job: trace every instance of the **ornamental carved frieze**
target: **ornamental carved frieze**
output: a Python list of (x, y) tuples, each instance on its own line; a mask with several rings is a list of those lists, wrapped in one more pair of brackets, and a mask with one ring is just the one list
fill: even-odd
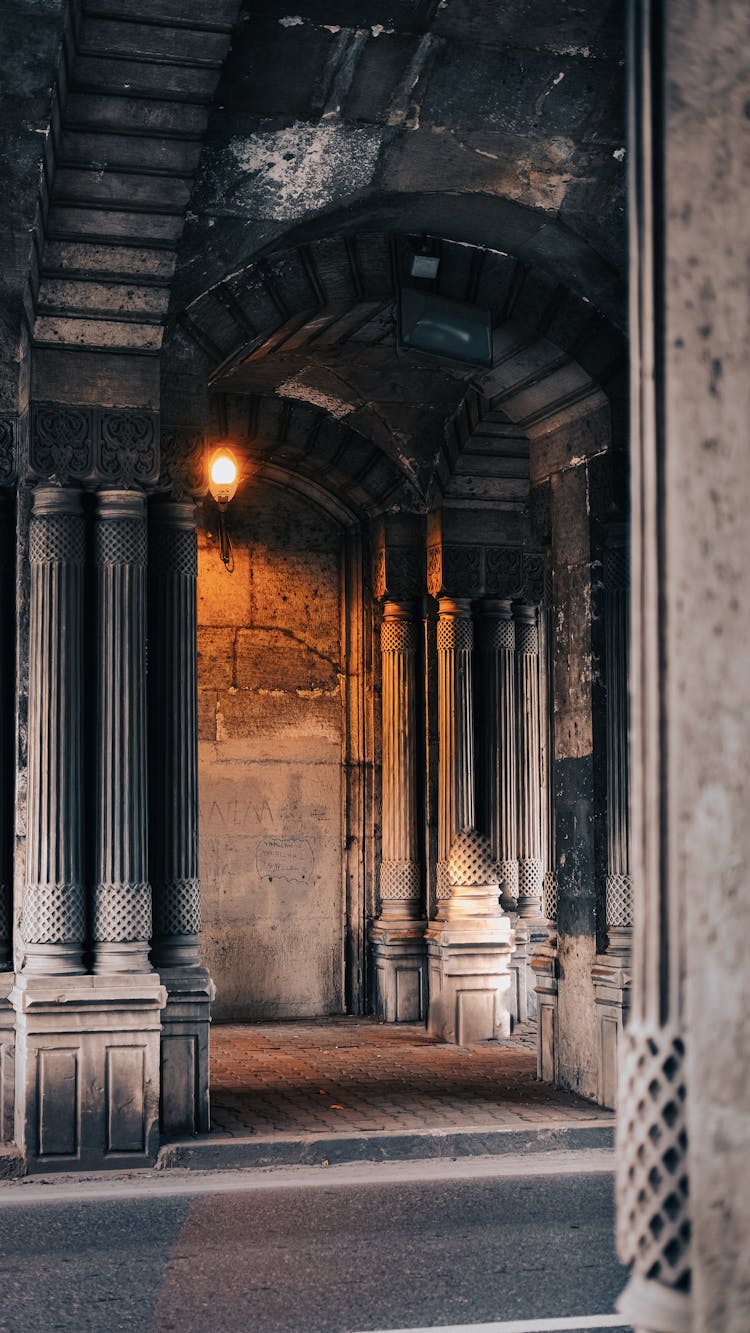
[(145, 488), (157, 481), (159, 473), (159, 418), (157, 413), (147, 409), (129, 408), (106, 408), (85, 404), (38, 402), (32, 404), (29, 449), (29, 468), (32, 475), (64, 484), (77, 481)]
[(423, 595), (425, 588), (425, 572), (423, 551), (418, 547), (403, 547), (388, 546), (377, 548), (373, 555), (372, 574), (373, 595), (379, 601), (387, 597), (396, 600), (415, 598)]
[(539, 603), (544, 596), (546, 559), (544, 553), (514, 547), (437, 544), (428, 548), (427, 561), (428, 592), (434, 597), (442, 596), (472, 598), (486, 596)]
[(16, 414), (2, 413), (0, 417), (0, 488), (6, 488), (15, 484), (18, 468), (18, 461), (22, 436), (25, 422), (25, 418)]
[(163, 424), (161, 436), (161, 484), (170, 488), (176, 498), (192, 497), (205, 494), (207, 488), (206, 443), (203, 432)]
[(481, 595), (483, 590), (483, 554), (481, 546), (440, 544), (428, 548), (427, 564), (428, 590), (432, 596), (477, 597)]

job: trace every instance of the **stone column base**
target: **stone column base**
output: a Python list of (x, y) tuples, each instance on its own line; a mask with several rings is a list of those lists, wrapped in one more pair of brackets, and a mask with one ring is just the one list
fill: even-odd
[(617, 1102), (618, 1070), (618, 1046), (630, 1005), (631, 968), (629, 955), (605, 954), (596, 957), (592, 970), (594, 989), (598, 1038), (597, 1049), (598, 1070), (597, 1075), (597, 1102), (604, 1107), (615, 1109)]
[(428, 1031), (446, 1042), (462, 1045), (510, 1036), (512, 1008), (510, 960), (513, 943), (513, 932), (508, 917), (497, 917), (492, 920), (477, 918), (476, 923), (444, 921), (431, 923), (427, 933), (429, 988)]
[(558, 964), (556, 938), (548, 934), (543, 942), (537, 946), (531, 959), (531, 966), (535, 980), (535, 994), (537, 1010), (537, 1075), (540, 1080), (556, 1085), (557, 1077), (557, 1026), (558, 1004)]
[(29, 976), (19, 973), (10, 997), (16, 1014), (16, 1090), (15, 1141), (24, 1154), (29, 1173), (93, 1169), (125, 1169), (153, 1164), (159, 1146), (159, 1041), (162, 1009), (167, 995), (156, 973), (109, 976)]
[(167, 992), (166, 1005), (162, 1014), (160, 1123), (162, 1134), (169, 1137), (206, 1133), (210, 1129), (209, 1055), (210, 1005), (215, 996), (215, 986), (205, 968), (163, 968), (160, 975)]
[(426, 1004), (426, 946), (424, 937), (425, 920), (408, 919), (400, 921), (381, 919), (375, 922), (370, 932), (375, 984), (375, 1013), (379, 1021), (388, 1023), (424, 1021)]
[(0, 972), (0, 1143), (12, 1142), (14, 1137), (15, 1037), (15, 1012), (9, 997), (15, 980), (14, 972)]
[(514, 929), (515, 945), (510, 961), (511, 984), (510, 991), (510, 1007), (513, 1024), (528, 1022), (529, 1015), (529, 933), (525, 922), (513, 913), (510, 919)]
[(527, 919), (525, 923), (529, 933), (528, 960), (528, 980), (527, 984), (528, 1002), (528, 1021), (538, 1020), (538, 1002), (536, 990), (536, 978), (533, 967), (533, 958), (536, 952), (545, 945), (550, 933), (548, 925), (544, 918), (539, 917), (531, 919)]

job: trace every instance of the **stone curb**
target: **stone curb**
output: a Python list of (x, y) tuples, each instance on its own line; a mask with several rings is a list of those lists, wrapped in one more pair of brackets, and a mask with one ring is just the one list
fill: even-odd
[(345, 1135), (260, 1136), (222, 1139), (211, 1136), (179, 1140), (163, 1145), (158, 1155), (156, 1169), (190, 1168), (205, 1171), (257, 1167), (327, 1165), (361, 1162), (411, 1160), (540, 1153), (565, 1150), (613, 1149), (614, 1145), (614, 1125), (612, 1121), (594, 1121), (587, 1124), (569, 1125), (547, 1125), (518, 1129), (440, 1129), (417, 1132), (383, 1131)]

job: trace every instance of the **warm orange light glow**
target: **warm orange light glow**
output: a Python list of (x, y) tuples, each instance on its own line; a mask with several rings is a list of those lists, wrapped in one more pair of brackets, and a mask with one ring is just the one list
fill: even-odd
[(209, 489), (212, 496), (222, 511), (233, 498), (237, 489), (239, 478), (239, 469), (237, 461), (232, 451), (225, 447), (220, 447), (214, 452), (209, 465)]
[(230, 454), (222, 452), (216, 455), (212, 461), (210, 473), (212, 482), (217, 486), (230, 486), (237, 480), (237, 464)]

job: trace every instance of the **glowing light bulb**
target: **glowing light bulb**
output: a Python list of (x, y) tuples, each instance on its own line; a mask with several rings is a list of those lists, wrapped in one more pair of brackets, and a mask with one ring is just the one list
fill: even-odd
[(237, 480), (237, 464), (229, 454), (219, 453), (214, 459), (211, 465), (211, 480), (217, 486), (230, 486)]
[(237, 490), (239, 478), (239, 470), (236, 458), (230, 449), (223, 447), (216, 450), (211, 459), (209, 467), (209, 489), (213, 498), (222, 510), (231, 501)]

